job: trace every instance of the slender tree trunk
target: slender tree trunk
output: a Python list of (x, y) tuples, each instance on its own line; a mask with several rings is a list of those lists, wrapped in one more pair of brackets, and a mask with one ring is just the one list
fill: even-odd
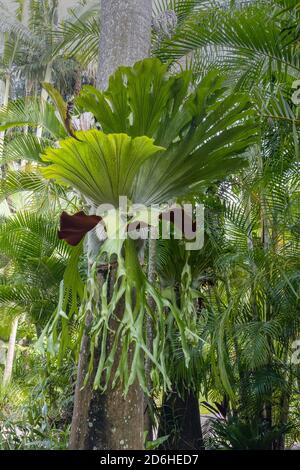
[[(51, 82), (52, 76), (52, 62), (49, 62), (47, 65), (44, 78), (44, 82), (49, 83)], [(41, 116), (44, 112), (45, 104), (48, 98), (48, 94), (46, 90), (43, 88), (41, 92), (41, 98), (40, 96), (41, 106)], [(40, 139), (42, 137), (43, 129), (42, 125), (38, 125), (36, 132), (36, 136)]]
[[(101, 449), (108, 450), (131, 449), (143, 449), (143, 442), (144, 422), (143, 418), (144, 412), (143, 393), (138, 383), (132, 384), (126, 398), (120, 385), (113, 388), (109, 386), (107, 392), (103, 394), (93, 389), (93, 377), (91, 376), (88, 383), (84, 386), (83, 381), (86, 376), (89, 358), (90, 343), (87, 324), (83, 337), (79, 361), (71, 432), (70, 449)], [(121, 64), (130, 66), (149, 55), (151, 42), (151, 28), (152, 0), (102, 0), (101, 5), (101, 22), (100, 45), (97, 85), (99, 89), (105, 89), (108, 84), (109, 77)], [(90, 255), (92, 258), (100, 247), (93, 239), (93, 234), (90, 234), (88, 242)], [(125, 304), (121, 300), (115, 312), (117, 318), (123, 316)], [(95, 359), (97, 362), (97, 353)]]
[(5, 79), (5, 89), (3, 101), (3, 106), (7, 106), (9, 100), (10, 86), (10, 75), (11, 74), (7, 73)]
[[(271, 248), (270, 230), (271, 226), (268, 211), (268, 205), (265, 190), (263, 187), (260, 194), (261, 227), (261, 245), (266, 255)], [(273, 423), (273, 391), (271, 386), (266, 399), (263, 405), (263, 418), (269, 431), (271, 431)], [(272, 306), (267, 295), (263, 305), (264, 317), (264, 321), (267, 322), (271, 320), (272, 314)], [(264, 175), (264, 161), (263, 157), (260, 153), (258, 162), (261, 175)], [(266, 275), (268, 284), (272, 285), (272, 274), (269, 266)], [(272, 450), (273, 446), (277, 444), (275, 439), (265, 450)], [(268, 336), (269, 350), (273, 350), (272, 340)], [(269, 362), (271, 362), (271, 358), (269, 356)]]
[[(10, 74), (6, 74), (5, 81), (5, 86), (4, 90), (3, 103), (2, 103), (4, 107), (8, 105), (9, 100), (10, 86)], [(2, 165), (2, 160), (4, 152), (4, 147), (5, 131), (1, 131), (0, 134), (0, 159)]]
[[(7, 164), (3, 161), (5, 144), (5, 131), (1, 131), (3, 132), (0, 132), (0, 156), (1, 174), (1, 178), (5, 180), (7, 169)], [(9, 102), (9, 98), (11, 86), (11, 78), (10, 73), (7, 73), (5, 79), (5, 88), (3, 100), (3, 106), (7, 106)], [(9, 212), (12, 214), (15, 212), (14, 204), (9, 196), (6, 196), (5, 198)]]
[(8, 384), (10, 382), (12, 374), (14, 357), (17, 332), (18, 324), (18, 318), (15, 318), (12, 323), (11, 331), (10, 335), (8, 348), (6, 361), (4, 373), (3, 378), (3, 384), (4, 386)]

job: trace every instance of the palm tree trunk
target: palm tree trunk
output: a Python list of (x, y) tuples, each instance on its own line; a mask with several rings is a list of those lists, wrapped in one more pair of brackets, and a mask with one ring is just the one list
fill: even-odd
[[(126, 397), (124, 397), (123, 388), (118, 385), (114, 388), (109, 385), (107, 391), (103, 393), (94, 390), (90, 386), (90, 402), (87, 414), (87, 420), (88, 426), (86, 430), (82, 444), (82, 449), (121, 450), (134, 450), (143, 448), (143, 416), (144, 412), (143, 403), (143, 393), (137, 382), (130, 387)], [(115, 311), (116, 318), (123, 316), (125, 305), (124, 299), (121, 299)], [(100, 352), (100, 348), (95, 355), (95, 370), (99, 360)], [(109, 325), (114, 330), (117, 326), (117, 319)], [(113, 332), (108, 340), (108, 348), (113, 339)], [(92, 386), (93, 375), (90, 383)], [(130, 358), (131, 351), (128, 352)], [(88, 390), (83, 393), (89, 393)], [(119, 351), (115, 353), (118, 355)]]
[(8, 384), (10, 382), (12, 374), (14, 357), (17, 332), (18, 324), (18, 318), (15, 318), (12, 323), (11, 331), (10, 335), (8, 348), (6, 361), (4, 373), (3, 378), (3, 384), (4, 386)]
[[(260, 198), (261, 224), (261, 243), (263, 249), (266, 255), (270, 249), (270, 228), (271, 228), (268, 211), (268, 207), (266, 195), (264, 189), (261, 189)], [(273, 391), (271, 386), (266, 399), (263, 405), (263, 418), (266, 424), (269, 431), (271, 431), (273, 423)], [(263, 306), (264, 310), (264, 320), (266, 323), (271, 320), (272, 312), (272, 307), (267, 296)], [(259, 158), (259, 166), (262, 176), (264, 171), (264, 162), (263, 157), (260, 153)], [(269, 283), (271, 286), (271, 270), (269, 269), (266, 274)], [(272, 340), (268, 336), (269, 350), (272, 351), (273, 349)], [(272, 450), (274, 445), (276, 445), (276, 440), (274, 440), (272, 444), (269, 444), (266, 450)], [(269, 358), (270, 363), (272, 358)]]
[[(47, 65), (44, 78), (44, 82), (49, 83), (51, 82), (52, 76), (52, 62), (49, 62)], [(47, 101), (48, 95), (47, 91), (43, 88), (41, 92), (41, 98), (40, 96), (41, 106), (41, 114), (43, 114), (46, 101)], [(36, 136), (40, 139), (42, 137), (43, 129), (42, 125), (38, 125), (36, 132)]]
[(106, 89), (109, 78), (120, 65), (131, 66), (136, 62), (150, 55), (151, 39), (152, 0), (101, 0), (101, 14), (100, 18), (101, 22), (100, 47), (97, 82), (98, 89)]
[[(5, 137), (5, 131), (1, 131), (3, 132), (0, 132), (0, 156), (1, 174), (1, 178), (5, 180), (7, 169), (7, 165), (3, 160), (4, 153)], [(3, 99), (3, 106), (5, 107), (8, 105), (11, 85), (11, 78), (10, 73), (7, 73), (5, 77), (5, 89)], [(10, 213), (14, 213), (15, 209), (11, 199), (9, 196), (6, 196), (5, 199), (6, 200), (8, 209)]]
[[(7, 106), (9, 101), (10, 85), (10, 74), (6, 74), (5, 79), (5, 88), (2, 105), (5, 107)], [(5, 131), (1, 131), (0, 134), (0, 160), (2, 164), (2, 159), (4, 151), (4, 147)]]
[[(128, 394), (125, 398), (121, 386), (111, 387), (103, 394), (93, 389), (93, 376), (84, 387), (83, 381), (86, 376), (89, 359), (90, 343), (87, 324), (83, 336), (78, 368), (71, 433), (70, 449), (101, 449), (105, 450), (134, 449), (143, 449), (144, 419), (143, 393), (138, 383), (133, 384), (129, 390)], [(97, 85), (99, 89), (105, 89), (108, 84), (109, 76), (121, 65), (131, 65), (149, 55), (151, 42), (151, 28), (152, 0), (102, 0), (101, 5), (101, 22), (100, 45)], [(97, 244), (90, 233), (88, 240), (90, 255), (98, 250)], [(123, 316), (125, 305), (121, 300), (115, 312), (117, 319)], [(104, 282), (100, 277), (99, 282)]]

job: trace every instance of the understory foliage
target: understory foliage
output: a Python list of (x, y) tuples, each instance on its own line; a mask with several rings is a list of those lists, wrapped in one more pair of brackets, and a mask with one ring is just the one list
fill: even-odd
[[(0, 52), (0, 75), (9, 90), (9, 99), (0, 109), (0, 149), (2, 177), (0, 183), (0, 378), (5, 374), (8, 343), (15, 319), (19, 319), (11, 379), (0, 386), (0, 449), (67, 448), (79, 352), (84, 326), (90, 320), (90, 365), (86, 381), (93, 370), (96, 351), (101, 347), (93, 386), (103, 394), (110, 381), (123, 385), (125, 394), (137, 379), (145, 392), (159, 440), (147, 443), (147, 447), (177, 448), (183, 425), (168, 404), (182, 402), (187, 410), (192, 396), (202, 416), (202, 449), (285, 449), (300, 439), (299, 393), (300, 285), (300, 204), (299, 109), (300, 103), (299, 4), (293, 0), (218, 3), (195, 0), (166, 0), (153, 3), (152, 57), (129, 67), (120, 67), (110, 79), (108, 89), (102, 92), (93, 87), (99, 44), (98, 2), (80, 2), (63, 22), (58, 19), (58, 1), (30, 2), (29, 20), (24, 17), (23, 2), (16, 2), (15, 18), (3, 7), (0, 30), (5, 46)], [(57, 237), (61, 212), (101, 215), (110, 235), (126, 231), (128, 223), (145, 224), (158, 233), (154, 255), (154, 277), (147, 276), (152, 254), (149, 240), (98, 239), (93, 230), (75, 247)], [(177, 240), (173, 223), (169, 239), (162, 239), (161, 222), (148, 222), (149, 206), (176, 203), (204, 204), (205, 212), (204, 245), (200, 250), (187, 250), (186, 240)], [(131, 214), (122, 227), (115, 227), (112, 210), (97, 214), (99, 204), (113, 204), (120, 214), (119, 196), (127, 196)], [(132, 209), (138, 202), (146, 207), (141, 212)], [(107, 266), (106, 273), (100, 280), (99, 267)]]

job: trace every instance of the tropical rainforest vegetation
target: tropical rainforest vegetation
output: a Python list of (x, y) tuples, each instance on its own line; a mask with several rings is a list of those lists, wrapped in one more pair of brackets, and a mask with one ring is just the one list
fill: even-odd
[[(221, 1), (199, 0), (138, 0), (74, 1), (64, 14), (62, 0), (0, 1), (0, 159), (0, 450), (47, 449), (283, 450), (297, 447), (300, 436), (300, 88), (300, 3), (295, 0)], [(163, 237), (161, 214), (156, 223), (145, 223), (150, 208), (170, 204), (193, 204), (192, 218), (195, 223), (196, 207), (204, 208), (202, 248), (194, 249), (176, 234), (175, 221), (170, 216), (171, 236)], [(121, 215), (120, 196), (126, 196), (130, 206), (143, 203), (145, 210), (130, 212), (125, 224), (134, 223), (141, 235), (137, 240), (117, 234), (109, 208), (100, 217), (99, 206), (109, 203)], [(103, 223), (115, 237), (105, 236)]]

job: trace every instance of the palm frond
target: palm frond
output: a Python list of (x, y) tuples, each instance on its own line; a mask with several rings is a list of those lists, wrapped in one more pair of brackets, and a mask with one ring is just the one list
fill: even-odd
[(281, 42), (281, 29), (270, 13), (269, 7), (260, 4), (241, 9), (226, 10), (222, 8), (210, 9), (205, 12), (200, 12), (187, 22), (181, 30), (170, 40), (166, 40), (157, 52), (158, 57), (164, 60), (177, 60), (199, 49), (206, 47), (223, 47), (222, 62), (231, 72), (238, 71), (241, 80), (247, 79), (247, 75), (259, 77), (264, 73), (278, 72), (276, 73), (288, 72), (297, 76), (300, 70), (300, 57), (294, 45), (287, 45)]

